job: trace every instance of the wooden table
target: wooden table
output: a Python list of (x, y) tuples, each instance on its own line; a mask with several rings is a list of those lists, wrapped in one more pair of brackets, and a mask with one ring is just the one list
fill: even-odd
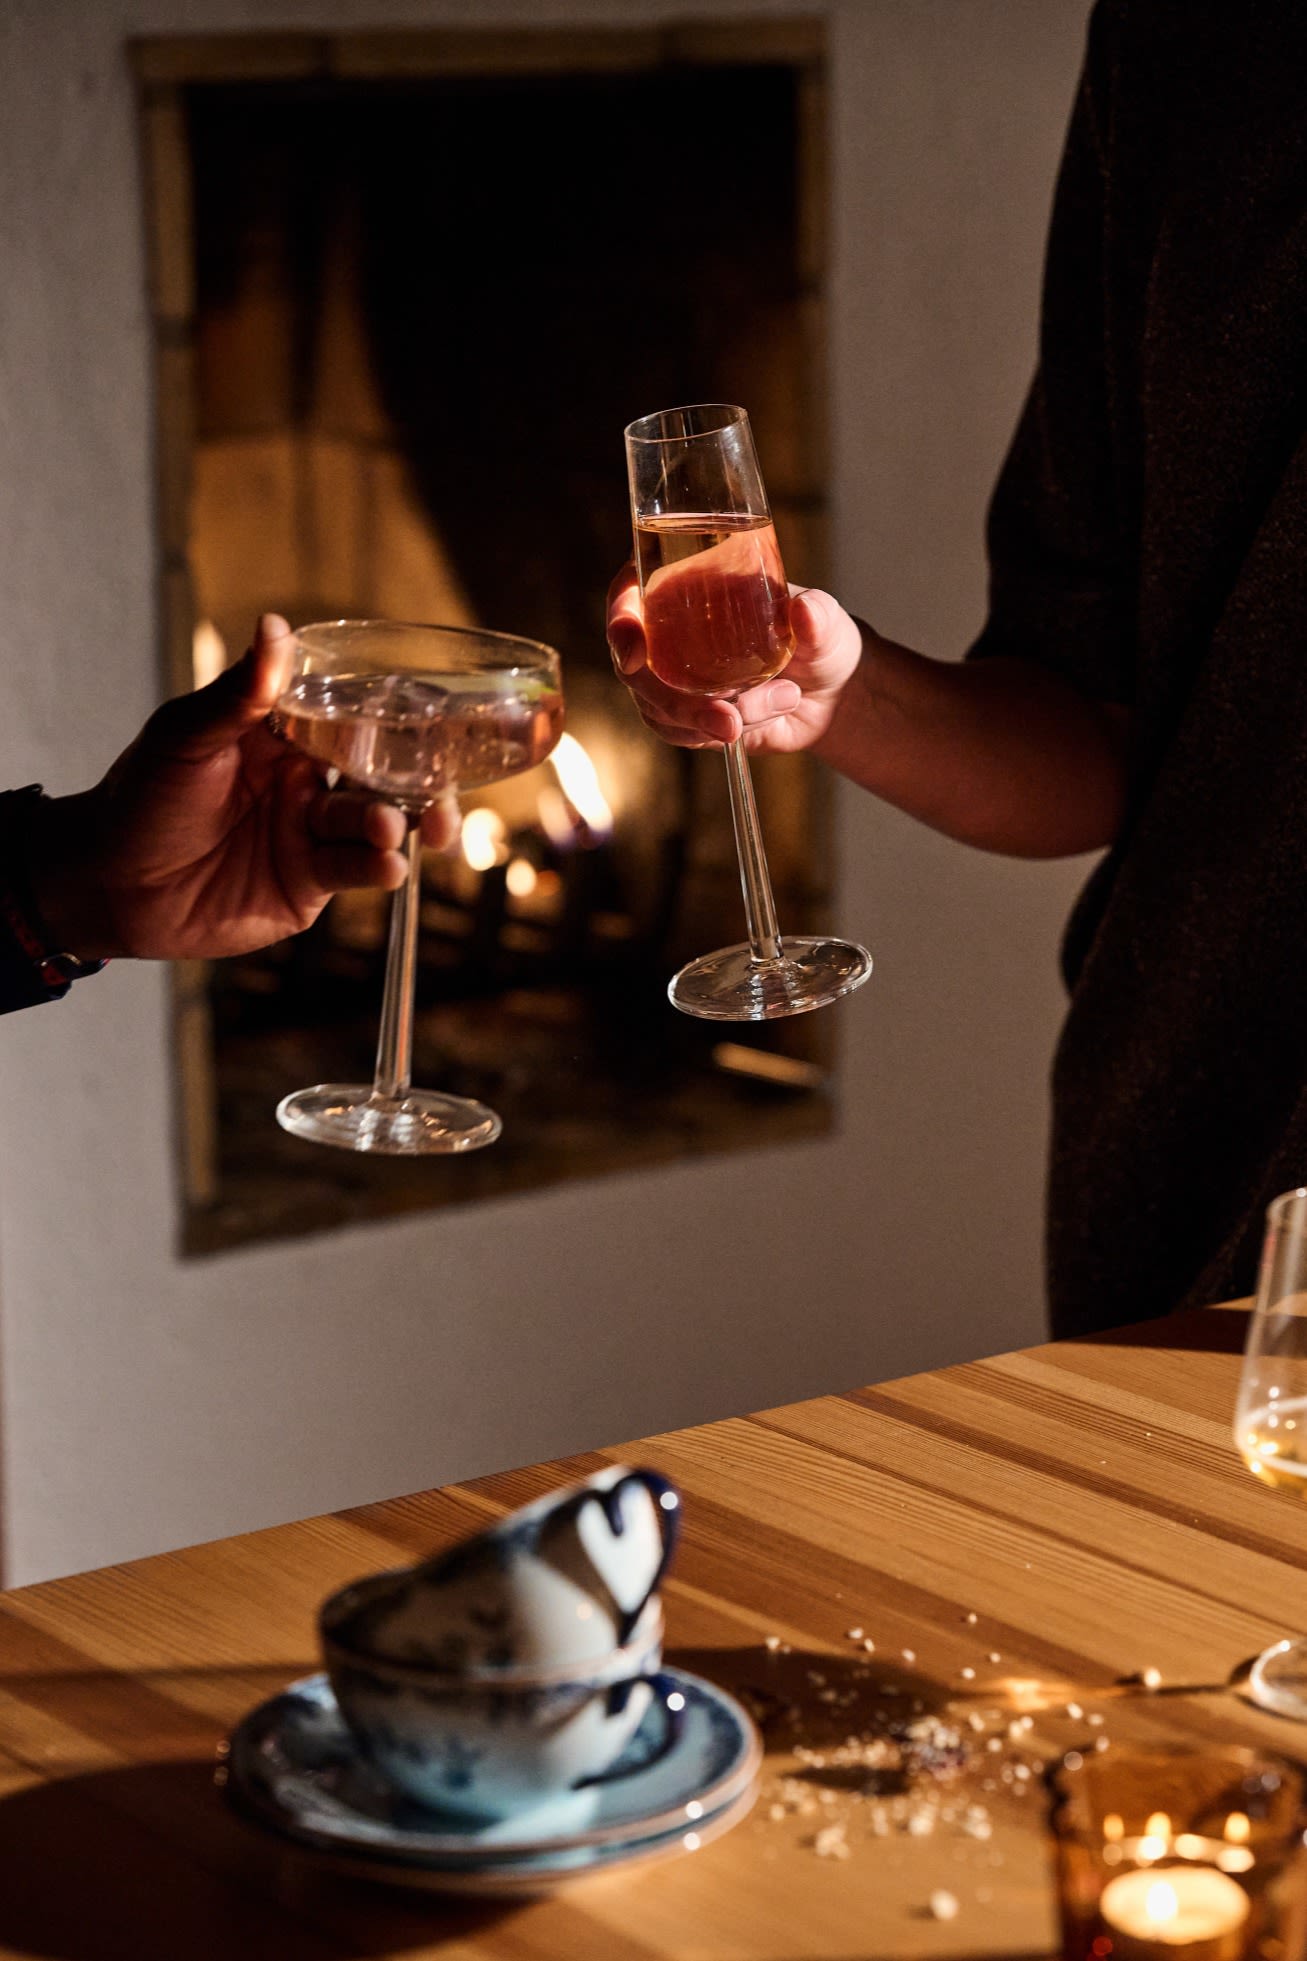
[[(1307, 1733), (1255, 1711), (1229, 1684), (1261, 1644), (1307, 1623), (1307, 1510), (1254, 1485), (1228, 1437), (1244, 1318), (1215, 1311), (1092, 1343), (1048, 1346), (0, 1595), (0, 1955), (75, 1961), (294, 1961), (317, 1956), (716, 1961), (856, 1961), (913, 1955), (1043, 1957), (1053, 1942), (1037, 1765), (1067, 1748), (1135, 1742), (1261, 1740), (1290, 1753), (1307, 1748)], [(345, 1578), (433, 1550), (552, 1484), (620, 1458), (654, 1463), (685, 1492), (685, 1538), (666, 1597), (672, 1658), (753, 1698), (770, 1743), (762, 1795), (750, 1818), (717, 1843), (673, 1862), (584, 1881), (550, 1899), (508, 1905), (443, 1901), (340, 1878), (234, 1817), (213, 1784), (215, 1748), (245, 1708), (314, 1666), (315, 1603)], [(897, 1799), (888, 1729), (914, 1717), (957, 1725), (969, 1760), (954, 1777), (925, 1772)]]

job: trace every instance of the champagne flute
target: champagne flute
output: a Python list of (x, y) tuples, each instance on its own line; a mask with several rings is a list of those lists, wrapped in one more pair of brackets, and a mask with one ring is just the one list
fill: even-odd
[[(657, 412), (631, 423), (625, 432), (636, 562), (643, 603), (647, 664), (656, 679), (684, 694), (728, 700), (783, 671), (794, 649), (788, 589), (746, 411), (735, 405), (701, 404)], [(725, 748), (732, 815), (749, 941), (697, 958), (675, 975), (667, 989), (673, 1005), (688, 1014), (710, 1019), (755, 1021), (797, 1014), (826, 1005), (862, 985), (873, 969), (866, 948), (843, 940), (780, 936), (743, 739)]]
[(558, 654), (540, 643), (478, 629), (379, 621), (342, 620), (299, 629), (293, 678), (274, 710), (274, 724), (288, 740), (351, 783), (399, 806), (408, 819), (406, 880), (393, 899), (374, 1083), (370, 1085), (319, 1085), (284, 1097), (275, 1114), (284, 1128), (313, 1142), (394, 1156), (461, 1152), (491, 1144), (503, 1128), (497, 1114), (481, 1103), (411, 1086), (410, 1080), (423, 809), (446, 792), (482, 787), (532, 768), (549, 754), (561, 733), (564, 714)]
[[(1234, 1427), (1236, 1443), (1248, 1467), (1266, 1485), (1307, 1498), (1307, 1188), (1297, 1188), (1276, 1198), (1269, 1206), (1257, 1286), (1237, 1400)], [(1255, 1661), (1249, 1679), (1250, 1694), (1263, 1707), (1300, 1720), (1307, 1720), (1307, 1636), (1299, 1635), (1275, 1643)]]

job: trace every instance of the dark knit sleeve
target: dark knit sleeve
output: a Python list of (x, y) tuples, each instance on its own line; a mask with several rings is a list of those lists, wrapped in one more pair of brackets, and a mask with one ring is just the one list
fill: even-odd
[(44, 985), (37, 969), (5, 919), (0, 915), (0, 1016), (61, 997), (68, 992), (68, 982), (53, 988)]
[(72, 981), (100, 971), (108, 963), (102, 959), (83, 961), (70, 952), (58, 952), (41, 913), (30, 871), (30, 827), (34, 811), (43, 804), (43, 790), (38, 783), (16, 790), (0, 791), (0, 1015), (64, 997)]
[(26, 882), (22, 871), (0, 844), (0, 1015), (62, 997), (68, 991), (69, 981), (42, 971), (42, 950), (31, 924), (31, 903), (24, 898)]
[(1115, 462), (1113, 403), (1109, 384), (1107, 200), (1117, 8), (1100, 3), (1090, 21), (1088, 46), (1056, 189), (1046, 257), (1037, 372), (991, 502), (987, 531), (990, 572), (988, 620), (968, 657), (1017, 656), (1056, 671), (1094, 698), (1129, 703), (1133, 694), (1133, 611)]

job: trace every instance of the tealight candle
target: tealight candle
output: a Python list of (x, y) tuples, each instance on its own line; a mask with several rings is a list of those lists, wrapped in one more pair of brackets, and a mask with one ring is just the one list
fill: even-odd
[(1241, 1931), (1250, 1911), (1249, 1898), (1237, 1882), (1211, 1866), (1169, 1866), (1162, 1870), (1145, 1868), (1122, 1873), (1108, 1881), (1099, 1901), (1099, 1912), (1113, 1939), (1112, 1953), (1124, 1961), (1155, 1961), (1160, 1949), (1175, 1961), (1199, 1961), (1236, 1961), (1242, 1950)]
[(1051, 1820), (1064, 1961), (1256, 1961), (1256, 1957), (1307, 1955), (1307, 1790), (1301, 1770), (1266, 1752), (1230, 1748), (1199, 1751), (1114, 1751), (1105, 1756), (1071, 1752), (1053, 1773)]

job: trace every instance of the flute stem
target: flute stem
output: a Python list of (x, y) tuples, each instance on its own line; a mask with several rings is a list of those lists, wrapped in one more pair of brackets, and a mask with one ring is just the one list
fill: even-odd
[(402, 1100), (410, 1086), (421, 859), (419, 820), (412, 818), (406, 840), (408, 872), (404, 885), (395, 892), (392, 906), (373, 1094), (374, 1098), (392, 1101)]
[(783, 956), (771, 885), (761, 835), (746, 753), (741, 737), (725, 749), (732, 818), (736, 841), (749, 942), (753, 961), (774, 964)]

